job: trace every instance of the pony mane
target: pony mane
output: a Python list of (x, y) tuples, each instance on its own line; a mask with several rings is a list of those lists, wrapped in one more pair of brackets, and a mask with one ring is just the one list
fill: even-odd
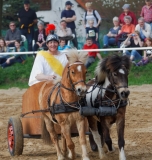
[(79, 61), (85, 64), (88, 57), (88, 56), (87, 52), (81, 52), (81, 54), (76, 50), (78, 49), (73, 48), (75, 49), (68, 49), (66, 53), (67, 58), (69, 62), (69, 64), (72, 64)]
[(129, 57), (125, 55), (126, 56), (120, 56), (115, 54), (111, 56), (109, 56), (100, 61), (97, 66), (95, 71), (95, 75), (98, 83), (103, 83), (106, 77), (106, 76), (109, 72), (113, 72), (119, 69), (124, 67), (128, 70), (130, 70), (131, 63)]

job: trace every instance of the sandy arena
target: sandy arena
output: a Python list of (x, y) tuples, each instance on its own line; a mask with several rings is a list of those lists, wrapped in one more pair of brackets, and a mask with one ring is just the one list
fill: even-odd
[[(126, 145), (125, 146), (125, 151), (127, 160), (152, 160), (152, 85), (143, 85), (141, 86), (131, 86), (130, 89), (131, 93), (130, 98), (130, 106), (127, 107), (126, 117), (125, 138)], [(21, 112), (21, 108), (22, 96), (25, 90), (20, 90), (16, 88), (12, 88), (8, 90), (0, 90), (0, 160), (10, 160), (8, 159), (15, 160), (56, 160), (57, 158), (56, 151), (53, 145), (49, 146), (43, 144), (42, 140), (28, 139), (24, 139), (24, 144), (23, 155), (16, 157), (11, 157), (8, 151), (7, 144), (7, 137), (6, 139), (7, 133), (6, 134), (8, 118), (14, 115), (19, 115)], [(117, 141), (117, 137), (116, 130), (114, 125), (111, 130), (113, 142), (116, 150), (114, 153), (108, 155), (109, 160), (118, 160), (119, 155)], [(73, 138), (76, 146), (76, 150), (77, 156), (76, 160), (81, 160), (81, 152), (78, 137)], [(99, 160), (98, 152), (92, 152), (90, 147), (88, 142), (88, 149), (90, 160)], [(88, 141), (88, 136), (87, 139)]]

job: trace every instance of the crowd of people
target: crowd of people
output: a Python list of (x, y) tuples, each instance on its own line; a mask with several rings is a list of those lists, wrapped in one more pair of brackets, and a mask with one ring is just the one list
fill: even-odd
[[(141, 47), (145, 46), (150, 47), (152, 46), (152, 4), (150, 0), (145, 0), (146, 4), (142, 7), (140, 17), (138, 21), (135, 15), (130, 9), (130, 4), (124, 4), (122, 8), (123, 12), (117, 17), (116, 15), (113, 19), (113, 27), (109, 30), (107, 34), (103, 36), (103, 48), (118, 47)], [(0, 38), (0, 52), (7, 52), (11, 51), (11, 48), (14, 47), (13, 51), (18, 52), (24, 52), (25, 50), (22, 44), (22, 34), (26, 37), (28, 44), (28, 51), (49, 50), (47, 42), (46, 44), (47, 37), (45, 29), (45, 25), (42, 21), (38, 21), (36, 13), (33, 9), (30, 8), (30, 0), (24, 0), (24, 6), (19, 10), (18, 15), (18, 19), (21, 26), (17, 30), (15, 22), (9, 22), (9, 28), (6, 33), (5, 38)], [(72, 41), (74, 47), (78, 48), (77, 38), (75, 28), (76, 30), (75, 20), (76, 22), (76, 16), (75, 11), (71, 9), (73, 5), (70, 0), (65, 3), (65, 8), (61, 14), (60, 29), (56, 30), (54, 35), (58, 36), (59, 39), (58, 44), (58, 51), (64, 50), (70, 48), (69, 41)], [(83, 24), (85, 28), (86, 32), (86, 42), (82, 49), (97, 49), (101, 48), (99, 41), (99, 29), (102, 24), (102, 19), (98, 11), (93, 9), (92, 2), (86, 2), (85, 6), (86, 10), (83, 16)], [(147, 49), (146, 51), (138, 50), (126, 51), (122, 53), (128, 55), (133, 62), (137, 66), (144, 65), (151, 61), (152, 57), (152, 51)], [(0, 64), (2, 68), (9, 66), (17, 62), (24, 63), (26, 56), (20, 55), (9, 56), (8, 54), (0, 57)], [(102, 58), (100, 52), (94, 52), (90, 51), (88, 54), (88, 60), (86, 64), (87, 69), (94, 61), (97, 56), (101, 60)], [(37, 30), (33, 29), (35, 24), (37, 25)], [(34, 44), (32, 43), (34, 39)]]

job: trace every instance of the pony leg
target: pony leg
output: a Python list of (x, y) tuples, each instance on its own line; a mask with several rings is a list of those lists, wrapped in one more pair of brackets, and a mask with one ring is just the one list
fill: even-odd
[(46, 128), (50, 135), (50, 137), (55, 146), (57, 153), (58, 160), (64, 160), (65, 159), (61, 152), (59, 145), (58, 139), (57, 135), (55, 131), (53, 122), (46, 116), (44, 114), (44, 119), (46, 126)]
[(124, 151), (125, 140), (124, 139), (124, 135), (125, 121), (125, 116), (121, 115), (120, 114), (120, 118), (117, 118), (116, 124), (117, 128), (118, 139), (119, 153), (119, 160), (126, 160), (125, 152)]
[(101, 138), (101, 136), (99, 134), (97, 126), (97, 120), (96, 120), (92, 117), (87, 117), (88, 119), (88, 121), (91, 133), (92, 133), (94, 140), (97, 145), (99, 154), (99, 158), (101, 159), (105, 159), (106, 157), (106, 155), (103, 149)]
[(79, 140), (82, 150), (82, 160), (90, 160), (88, 156), (86, 144), (85, 128), (85, 118), (82, 119), (81, 117), (81, 119), (76, 121), (76, 123), (79, 135)]
[(67, 150), (66, 140), (63, 134), (61, 134), (61, 138), (62, 148), (63, 155), (66, 156)]
[(75, 151), (74, 150), (75, 146), (71, 138), (71, 131), (70, 127), (71, 129), (70, 123), (65, 122), (67, 123), (66, 124), (64, 123), (65, 124), (61, 123), (60, 125), (61, 127), (61, 131), (64, 136), (66, 140), (67, 145), (69, 153), (68, 154), (68, 158), (73, 159), (71, 160), (75, 159)]

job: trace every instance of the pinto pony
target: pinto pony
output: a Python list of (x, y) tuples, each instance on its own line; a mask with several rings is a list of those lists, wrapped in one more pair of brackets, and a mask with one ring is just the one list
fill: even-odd
[(79, 103), (78, 103), (81, 98), (81, 97), (85, 96), (87, 90), (85, 81), (86, 75), (86, 68), (84, 64), (87, 58), (87, 54), (85, 53), (78, 54), (77, 50), (72, 49), (74, 50), (68, 50), (67, 57), (68, 61), (69, 61), (65, 68), (63, 72), (61, 81), (57, 82), (56, 84), (52, 84), (52, 82), (48, 82), (44, 83), (40, 90), (39, 99), (40, 109), (44, 110), (48, 108), (50, 108), (51, 112), (52, 113), (48, 112), (43, 113), (42, 129), (43, 133), (42, 134), (44, 139), (47, 141), (51, 140), (54, 143), (57, 153), (58, 160), (62, 160), (65, 159), (66, 150), (61, 151), (60, 146), (59, 148), (58, 136), (55, 130), (54, 123), (56, 123), (60, 126), (61, 130), (61, 135), (65, 138), (66, 142), (64, 141), (65, 145), (67, 144), (68, 149), (69, 151), (68, 158), (73, 159), (75, 158), (74, 144), (71, 138), (71, 125), (76, 124), (78, 131), (79, 135), (79, 139), (82, 150), (82, 156), (83, 160), (89, 160), (86, 147), (85, 126), (85, 117), (80, 115), (78, 111), (79, 109)]
[(91, 116), (88, 117), (89, 126), (93, 136), (95, 143), (97, 146), (99, 153), (101, 159), (105, 159), (106, 155), (103, 149), (104, 144), (106, 143), (109, 152), (110, 152), (114, 151), (114, 147), (112, 145), (112, 141), (110, 135), (110, 128), (114, 122), (115, 123), (116, 123), (118, 138), (118, 144), (120, 153), (119, 154), (119, 159), (122, 160), (126, 160), (124, 149), (125, 142), (124, 139), (125, 117), (125, 116), (127, 101), (129, 94), (130, 93), (128, 89), (128, 75), (130, 67), (130, 61), (128, 57), (124, 56), (113, 55), (104, 59), (100, 62), (96, 68), (95, 74), (97, 78), (87, 83), (93, 86), (88, 88), (89, 95), (88, 93), (86, 96), (87, 104), (89, 107), (93, 107), (99, 111), (97, 116), (99, 117), (99, 130), (100, 134), (99, 136), (97, 125), (97, 120), (95, 119)]

